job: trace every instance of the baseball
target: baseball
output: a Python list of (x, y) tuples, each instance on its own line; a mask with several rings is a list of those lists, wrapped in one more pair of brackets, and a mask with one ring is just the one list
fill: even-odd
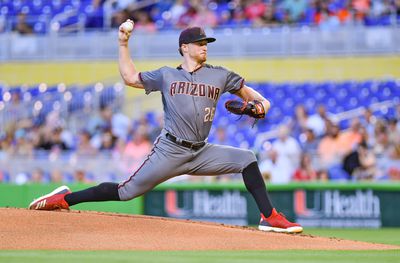
[(131, 32), (133, 29), (133, 22), (127, 21), (122, 24), (122, 28), (123, 28), (125, 32)]

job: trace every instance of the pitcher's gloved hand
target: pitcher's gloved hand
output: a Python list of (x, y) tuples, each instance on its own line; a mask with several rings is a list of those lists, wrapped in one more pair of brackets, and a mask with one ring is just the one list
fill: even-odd
[(230, 112), (237, 115), (243, 115), (243, 114), (247, 115), (256, 119), (260, 119), (265, 117), (265, 110), (263, 105), (261, 101), (255, 100), (247, 102), (247, 101), (232, 100), (228, 100), (225, 104), (225, 108)]

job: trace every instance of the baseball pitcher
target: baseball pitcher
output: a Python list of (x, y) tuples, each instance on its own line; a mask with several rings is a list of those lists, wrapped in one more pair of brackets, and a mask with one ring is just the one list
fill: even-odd
[(270, 102), (253, 89), (245, 85), (244, 79), (236, 73), (222, 67), (206, 64), (208, 44), (217, 40), (207, 36), (202, 28), (196, 27), (187, 28), (181, 32), (179, 39), (179, 52), (183, 59), (182, 64), (175, 68), (166, 66), (152, 71), (141, 72), (136, 69), (128, 48), (128, 43), (133, 27), (133, 21), (128, 20), (119, 27), (119, 71), (126, 85), (143, 90), (147, 94), (154, 92), (161, 92), (164, 111), (164, 128), (155, 142), (151, 152), (136, 171), (126, 180), (120, 183), (102, 183), (97, 186), (80, 191), (72, 193), (67, 186), (61, 186), (49, 194), (39, 198), (31, 203), (29, 208), (40, 210), (68, 209), (73, 205), (84, 202), (103, 201), (123, 201), (132, 199), (149, 191), (159, 184), (173, 177), (185, 174), (196, 176), (201, 175), (216, 175), (232, 173), (242, 173), (244, 182), (247, 189), (253, 196), (261, 213), (259, 229), (265, 231), (271, 231), (295, 233), (302, 232), (302, 227), (298, 224), (290, 222), (281, 214), (277, 212), (271, 203), (253, 151), (227, 146), (208, 144), (207, 139), (213, 120), (217, 103), (223, 93), (229, 92), (238, 96), (240, 100), (227, 102), (225, 106), (230, 111), (236, 114), (246, 114), (257, 119), (264, 118), (270, 107)]

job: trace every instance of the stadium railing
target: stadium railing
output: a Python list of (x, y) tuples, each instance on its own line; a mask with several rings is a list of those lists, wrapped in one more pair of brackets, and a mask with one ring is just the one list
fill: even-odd
[[(276, 57), (307, 56), (311, 57), (376, 54), (400, 54), (400, 27), (343, 27), (332, 30), (323, 30), (311, 27), (293, 27), (285, 26), (277, 28), (238, 28), (234, 29), (230, 28), (210, 30), (206, 33), (214, 36), (218, 39), (209, 50), (211, 57), (228, 57), (232, 58), (253, 57)], [(92, 60), (117, 59), (118, 52), (117, 37), (117, 29), (107, 32), (90, 32), (79, 34), (62, 34), (36, 35), (23, 36), (10, 32), (0, 34), (0, 61), (27, 60)], [(177, 58), (177, 50), (179, 31), (169, 30), (154, 34), (136, 33), (130, 47), (135, 59), (144, 59)]]

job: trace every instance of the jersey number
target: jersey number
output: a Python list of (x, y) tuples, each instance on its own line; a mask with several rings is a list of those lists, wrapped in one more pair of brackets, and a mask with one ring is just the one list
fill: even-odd
[(204, 122), (212, 122), (214, 118), (215, 112), (215, 107), (209, 108), (211, 107), (206, 107), (205, 110)]

